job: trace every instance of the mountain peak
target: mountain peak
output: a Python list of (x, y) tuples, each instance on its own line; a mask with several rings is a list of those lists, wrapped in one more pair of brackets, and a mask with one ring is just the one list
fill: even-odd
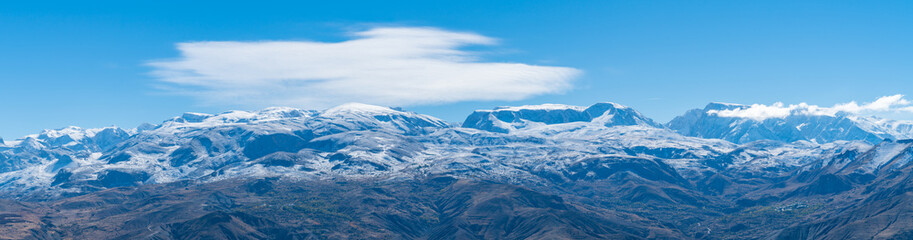
[(492, 110), (476, 110), (463, 122), (463, 127), (472, 128), (494, 132), (506, 133), (514, 130), (543, 125), (560, 124), (576, 122), (590, 122), (606, 126), (631, 125), (645, 125), (653, 127), (663, 127), (628, 107), (615, 103), (608, 102), (595, 104), (589, 107), (585, 107), (557, 104), (528, 105), (515, 107), (499, 107)]
[(326, 116), (334, 116), (342, 114), (378, 115), (389, 114), (401, 114), (405, 112), (397, 110), (392, 108), (374, 105), (359, 103), (347, 103), (326, 110), (321, 113), (321, 115)]
[(324, 130), (340, 128), (347, 130), (382, 129), (395, 132), (400, 132), (406, 134), (414, 134), (419, 132), (430, 131), (434, 128), (442, 128), (450, 126), (444, 121), (430, 116), (393, 108), (359, 103), (348, 103), (325, 110), (317, 115), (319, 122), (323, 124), (327, 124)]
[(612, 102), (601, 102), (590, 106), (589, 108), (591, 108), (599, 106), (610, 106), (614, 108), (621, 109), (629, 109), (630, 107), (620, 104)]
[(63, 137), (68, 136), (77, 140), (83, 138), (88, 133), (83, 129), (79, 127), (75, 126), (69, 126), (64, 128), (54, 129), (47, 129), (43, 130), (38, 136), (39, 139), (46, 139), (50, 138), (51, 139)]
[(116, 131), (118, 130), (123, 131), (122, 129), (113, 126), (109, 127), (96, 128), (84, 129), (80, 127), (74, 126), (63, 127), (65, 128), (55, 129), (47, 129), (38, 134), (35, 138), (43, 140), (54, 140), (66, 137), (70, 140), (76, 141), (80, 141), (86, 138), (94, 138), (98, 134), (102, 132), (109, 131)]
[(185, 112), (187, 113), (183, 113), (180, 119), (186, 122), (197, 123), (201, 122), (207, 118), (214, 116), (210, 114), (201, 113), (189, 112)]
[[(674, 118), (666, 126), (686, 136), (722, 139), (736, 143), (744, 143), (760, 140), (772, 140), (790, 142), (803, 140), (822, 143), (842, 140), (849, 141), (860, 140), (875, 144), (887, 139), (907, 138), (913, 135), (913, 122), (906, 122), (854, 115), (846, 112), (835, 112), (827, 113), (806, 111), (802, 108), (796, 109), (778, 108), (750, 110), (747, 105), (714, 102), (709, 104), (703, 109), (696, 109), (690, 110), (683, 115)], [(733, 110), (744, 110), (739, 112)]]
[(538, 105), (534, 105), (512, 106), (502, 106), (496, 107), (492, 110), (478, 110), (481, 111), (511, 111), (534, 110), (569, 110), (584, 111), (585, 107), (569, 105), (561, 104), (540, 104)]
[(714, 110), (724, 110), (739, 109), (743, 109), (749, 107), (746, 105), (733, 103), (719, 102), (711, 102), (706, 105), (704, 109), (705, 111)]

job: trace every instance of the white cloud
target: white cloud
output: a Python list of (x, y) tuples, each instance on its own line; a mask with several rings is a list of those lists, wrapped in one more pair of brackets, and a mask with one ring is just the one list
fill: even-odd
[(833, 108), (837, 111), (841, 111), (853, 113), (857, 113), (867, 111), (890, 111), (901, 110), (903, 106), (910, 105), (910, 101), (903, 99), (904, 95), (896, 94), (898, 95), (886, 96), (882, 97), (873, 102), (859, 106), (854, 100), (848, 103), (835, 105)]
[(497, 40), (473, 33), (455, 32), (432, 28), (400, 27), (383, 27), (352, 33), (353, 39), (340, 42), (289, 41), (235, 42), (193, 42), (176, 44), (182, 56), (178, 59), (149, 62), (154, 69), (153, 74), (168, 84), (172, 91), (197, 97), (209, 104), (231, 104), (255, 106), (281, 105), (314, 108), (327, 107), (347, 102), (360, 102), (384, 105), (414, 105), (477, 100), (518, 100), (537, 95), (560, 93), (571, 88), (571, 80), (580, 74), (580, 70), (564, 67), (540, 66), (518, 63), (486, 62), (479, 59), (479, 53), (462, 50), (464, 46), (497, 44)]
[(784, 118), (793, 114), (808, 115), (822, 115), (833, 116), (839, 112), (843, 112), (853, 114), (870, 114), (893, 113), (908, 112), (913, 113), (913, 102), (904, 98), (904, 95), (898, 94), (896, 95), (880, 97), (874, 101), (860, 105), (855, 101), (835, 105), (831, 107), (822, 107), (805, 103), (785, 105), (781, 101), (771, 105), (755, 104), (746, 107), (726, 110), (709, 110), (707, 114), (713, 114), (724, 117), (733, 117), (748, 118), (760, 121), (770, 118)]

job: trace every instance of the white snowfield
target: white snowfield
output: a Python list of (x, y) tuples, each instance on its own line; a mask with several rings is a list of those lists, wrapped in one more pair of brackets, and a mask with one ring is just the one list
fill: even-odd
[(480, 111), (486, 111), (490, 112), (499, 111), (509, 111), (532, 110), (569, 110), (582, 111), (586, 109), (586, 107), (577, 106), (560, 104), (542, 104), (540, 105), (534, 105), (512, 106), (505, 106), (497, 107), (492, 110), (477, 110)]
[[(612, 103), (604, 103), (586, 107), (551, 104), (502, 108), (476, 111), (475, 126), (493, 126), (506, 132), (489, 131), (483, 128), (459, 127), (430, 116), (367, 104), (351, 103), (320, 111), (285, 108), (269, 108), (254, 112), (232, 111), (219, 114), (187, 113), (157, 125), (128, 129), (114, 127), (91, 129), (72, 127), (47, 131), (0, 144), (0, 192), (12, 196), (49, 196), (114, 187), (188, 180), (211, 181), (231, 178), (276, 176), (299, 179), (369, 178), (404, 179), (439, 174), (533, 184), (546, 181), (547, 173), (563, 173), (586, 158), (655, 159), (675, 169), (686, 179), (710, 171), (743, 171), (763, 175), (783, 175), (794, 169), (821, 167), (833, 156), (846, 151), (868, 151), (874, 147), (864, 140), (846, 141), (801, 140), (790, 142), (763, 139), (740, 144), (718, 139), (687, 136), (673, 128), (657, 124), (628, 107)], [(871, 171), (887, 164), (896, 164), (904, 154), (910, 155), (910, 143), (890, 143), (875, 151), (872, 163), (859, 169)], [(907, 131), (910, 125), (871, 118), (850, 117), (862, 130), (869, 130), (875, 136)], [(829, 127), (810, 123), (795, 123), (803, 129)], [(730, 119), (736, 127), (747, 119)], [(711, 165), (707, 162), (724, 161), (726, 166)], [(737, 130), (723, 128), (716, 132), (732, 132)]]

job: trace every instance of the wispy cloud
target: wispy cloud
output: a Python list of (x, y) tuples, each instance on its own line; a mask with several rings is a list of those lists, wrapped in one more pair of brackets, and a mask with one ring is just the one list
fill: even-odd
[(902, 113), (901, 112), (913, 113), (913, 102), (904, 98), (904, 95), (898, 94), (897, 95), (885, 96), (879, 98), (872, 102), (860, 104), (855, 101), (835, 105), (831, 107), (822, 107), (805, 103), (785, 105), (781, 101), (770, 105), (758, 104), (754, 104), (747, 107), (725, 110), (709, 110), (708, 113), (724, 117), (734, 117), (749, 118), (761, 121), (770, 118), (783, 118), (794, 114), (807, 115), (824, 115), (833, 116), (840, 112), (856, 114)]
[(153, 61), (148, 64), (156, 69), (152, 73), (168, 85), (172, 91), (197, 97), (208, 104), (228, 104), (261, 106), (280, 105), (319, 108), (350, 102), (361, 102), (385, 105), (415, 105), (476, 100), (518, 100), (537, 95), (560, 93), (569, 89), (572, 81), (582, 71), (566, 67), (540, 66), (520, 63), (486, 62), (479, 58), (480, 53), (463, 50), (465, 46), (498, 44), (496, 39), (473, 33), (449, 31), (435, 28), (401, 27), (382, 27), (351, 33), (353, 39), (340, 42), (291, 41), (235, 42), (192, 42), (176, 44), (182, 56), (178, 59)]

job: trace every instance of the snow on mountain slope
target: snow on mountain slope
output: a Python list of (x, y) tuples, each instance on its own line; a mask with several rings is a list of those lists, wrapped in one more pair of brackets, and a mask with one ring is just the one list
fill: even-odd
[[(395, 163), (423, 148), (407, 137), (449, 127), (447, 123), (433, 117), (381, 107), (361, 104), (347, 104), (323, 111), (312, 111), (287, 108), (270, 108), (255, 112), (233, 111), (217, 114), (186, 113), (153, 127), (146, 126), (141, 130), (100, 129), (84, 130), (77, 128), (51, 130), (25, 138), (11, 148), (4, 150), (0, 156), (14, 160), (3, 161), (5, 167), (0, 175), (0, 189), (22, 192), (44, 189), (57, 189), (63, 192), (151, 183), (169, 182), (184, 179), (220, 179), (228, 177), (273, 175), (286, 173), (290, 176), (311, 177), (329, 172), (358, 175), (375, 175), (390, 169), (398, 169)], [(117, 141), (109, 140), (113, 136), (126, 137)]]
[(865, 151), (871, 149), (872, 145), (857, 141), (838, 141), (822, 144), (805, 141), (800, 141), (789, 143), (771, 140), (760, 140), (741, 145), (737, 148), (713, 159), (708, 160), (707, 164), (719, 169), (727, 169), (731, 171), (752, 173), (771, 177), (787, 173), (798, 168), (812, 169), (821, 168), (821, 164), (848, 150)]
[(902, 140), (898, 141), (884, 141), (868, 149), (858, 151), (859, 153), (853, 158), (838, 162), (828, 162), (831, 166), (833, 172), (840, 174), (869, 174), (874, 175), (883, 172), (889, 172), (893, 170), (908, 166), (913, 159), (913, 141), (909, 140)]
[[(812, 143), (741, 146), (727, 141), (684, 136), (661, 126), (630, 108), (611, 103), (600, 103), (586, 108), (562, 105), (524, 106), (475, 111), (462, 127), (453, 127), (441, 120), (428, 116), (391, 108), (353, 103), (319, 111), (284, 108), (270, 108), (255, 112), (233, 111), (217, 114), (187, 113), (154, 126), (147, 125), (131, 130), (113, 128), (86, 130), (72, 128), (50, 131), (27, 137), (0, 149), (0, 191), (14, 196), (38, 198), (81, 193), (115, 187), (189, 180), (212, 181), (228, 178), (278, 176), (296, 179), (370, 178), (405, 179), (432, 174), (441, 174), (537, 185), (550, 181), (584, 179), (588, 171), (604, 171), (596, 163), (608, 166), (633, 166), (644, 171), (636, 174), (664, 174), (666, 165), (677, 173), (667, 176), (641, 176), (645, 179), (672, 179), (682, 186), (691, 184), (677, 178), (697, 179), (709, 171), (760, 171), (772, 167), (788, 170), (808, 163), (814, 155), (843, 145), (824, 146)], [(722, 164), (713, 161), (727, 156), (729, 160)]]
[(317, 122), (320, 127), (332, 128), (341, 131), (380, 129), (388, 130), (405, 134), (414, 134), (428, 131), (429, 129), (444, 128), (449, 126), (447, 122), (430, 116), (383, 107), (357, 103), (344, 104), (327, 110), (317, 116), (322, 120)]
[[(347, 104), (321, 111), (286, 108), (270, 108), (258, 111), (231, 111), (217, 114), (187, 113), (156, 125), (146, 124), (134, 129), (105, 128), (95, 129), (68, 128), (49, 130), (0, 145), (0, 194), (2, 198), (24, 200), (66, 199), (58, 205), (73, 213), (93, 209), (106, 213), (110, 210), (95, 203), (121, 203), (126, 192), (136, 201), (122, 206), (148, 203), (149, 193), (178, 191), (177, 197), (193, 196), (205, 199), (190, 205), (204, 207), (234, 204), (232, 199), (201, 191), (198, 186), (228, 184), (242, 196), (253, 197), (245, 201), (261, 207), (263, 200), (276, 202), (289, 201), (272, 184), (296, 183), (286, 189), (308, 197), (314, 192), (299, 189), (300, 182), (348, 195), (345, 190), (323, 187), (322, 183), (377, 183), (378, 187), (405, 183), (410, 186), (398, 192), (415, 197), (414, 184), (440, 185), (439, 180), (461, 182), (472, 180), (522, 186), (522, 193), (510, 198), (536, 205), (544, 202), (527, 197), (532, 191), (555, 195), (544, 203), (565, 201), (586, 203), (583, 207), (621, 213), (635, 225), (662, 219), (656, 226), (669, 226), (670, 231), (693, 231), (695, 240), (713, 236), (704, 233), (724, 234), (720, 238), (764, 238), (787, 227), (840, 215), (876, 216), (879, 224), (893, 226), (898, 213), (911, 212), (895, 199), (908, 201), (913, 169), (913, 140), (887, 140), (869, 144), (881, 138), (859, 138), (867, 141), (825, 141), (858, 132), (865, 136), (904, 131), (905, 123), (847, 115), (828, 118), (786, 116), (780, 120), (732, 119), (706, 115), (704, 109), (665, 128), (620, 105), (606, 103), (584, 108), (553, 104), (474, 111), (478, 121), (461, 128), (432, 117), (391, 108), (359, 104)], [(378, 206), (399, 201), (376, 188), (361, 190), (360, 205)], [(737, 108), (737, 104), (710, 104), (707, 110)], [(722, 139), (680, 135), (718, 134)], [(148, 209), (138, 208), (139, 218), (150, 216)], [(468, 195), (441, 197), (444, 202)], [(844, 212), (856, 203), (866, 207)], [(173, 183), (131, 188), (118, 188), (159, 183)], [(852, 223), (839, 216), (833, 223)], [(165, 212), (174, 212), (168, 205), (161, 205)], [(780, 236), (807, 236), (802, 232)], [(496, 204), (508, 209), (518, 205)], [(695, 125), (680, 130), (676, 127), (689, 124)], [(441, 195), (436, 191), (422, 194)]]
[(115, 127), (110, 127), (90, 129), (84, 129), (73, 126), (54, 130), (45, 130), (38, 134), (26, 136), (27, 140), (29, 138), (37, 140), (47, 147), (64, 147), (72, 149), (78, 149), (82, 148), (96, 150), (104, 150), (122, 141), (132, 135), (126, 130)]
[(816, 115), (793, 112), (783, 117), (779, 117), (758, 119), (745, 117), (728, 117), (717, 114), (721, 111), (737, 109), (746, 109), (750, 106), (736, 104), (718, 103), (710, 103), (703, 109), (691, 110), (669, 122), (666, 126), (684, 135), (697, 137), (722, 139), (736, 143), (746, 143), (759, 140), (772, 140), (788, 142), (792, 142), (801, 140), (822, 143), (832, 142), (841, 140), (848, 141), (865, 141), (872, 144), (876, 144), (886, 139), (900, 139), (913, 138), (913, 122), (889, 120), (872, 117), (856, 116), (841, 112), (833, 115)]
[(508, 133), (520, 129), (545, 125), (578, 122), (596, 122), (606, 126), (646, 125), (661, 128), (661, 125), (654, 122), (631, 108), (613, 103), (599, 103), (586, 108), (575, 106), (552, 104), (522, 106), (518, 107), (500, 107), (493, 110), (478, 110), (472, 113), (463, 123), (463, 127), (474, 128), (494, 132)]

